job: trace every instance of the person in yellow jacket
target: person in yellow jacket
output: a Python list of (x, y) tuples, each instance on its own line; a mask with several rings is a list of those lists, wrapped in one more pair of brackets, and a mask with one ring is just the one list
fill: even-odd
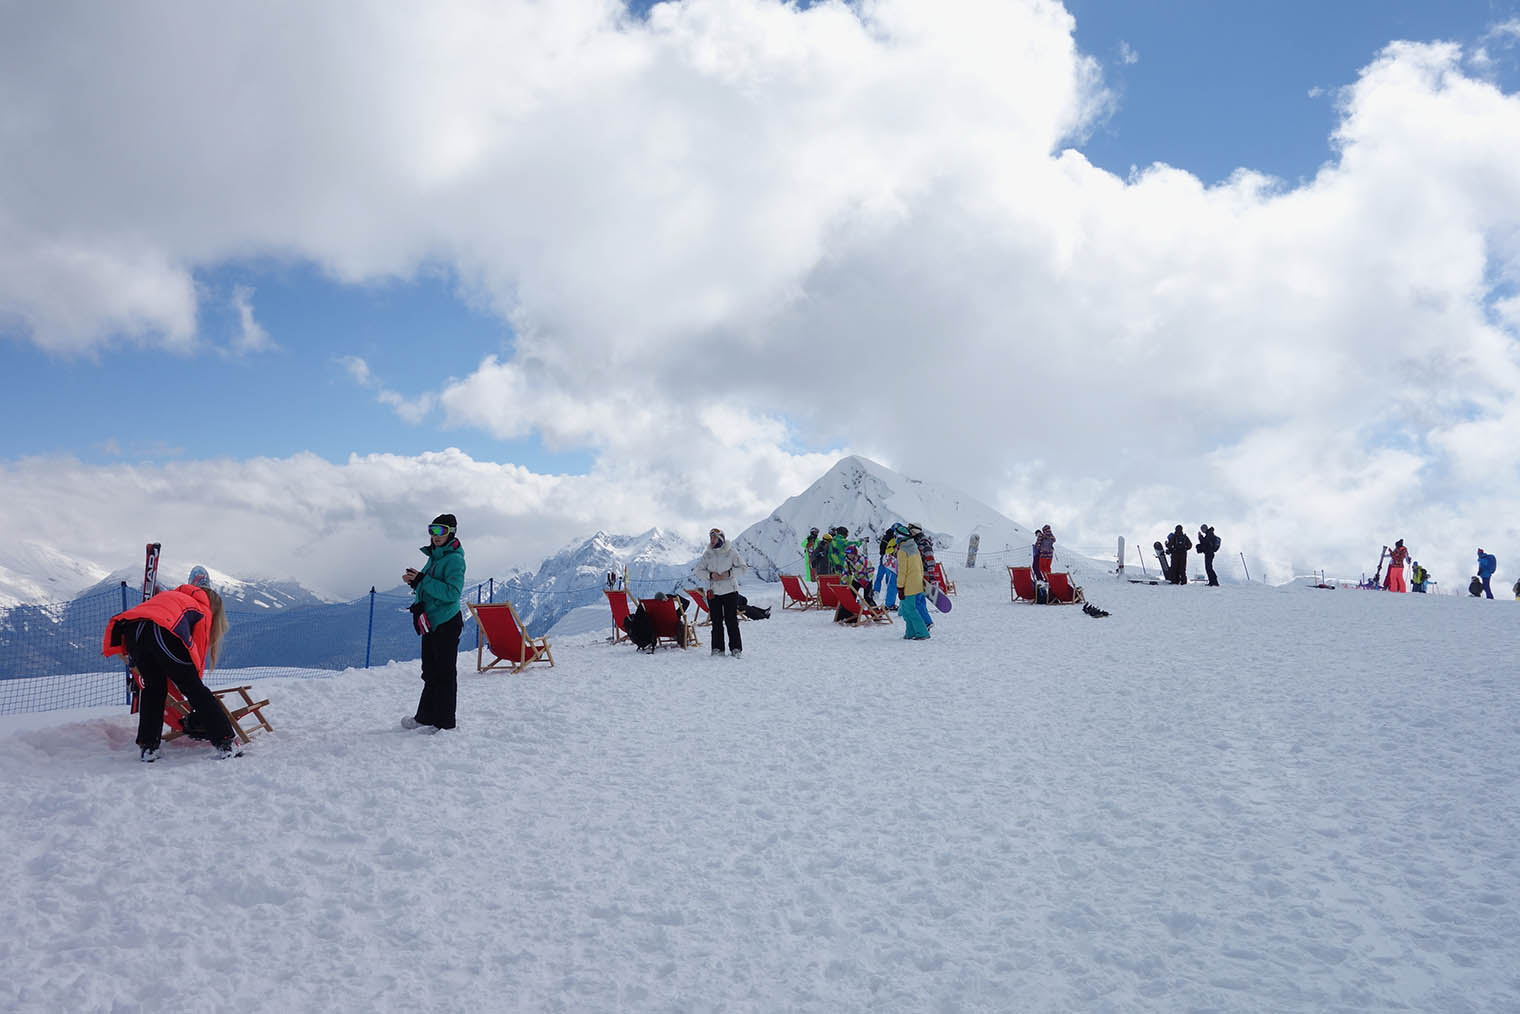
[(916, 541), (911, 538), (899, 539), (897, 554), (897, 580), (900, 597), (899, 614), (903, 619), (905, 627), (905, 639), (929, 639), (930, 633), (920, 609), (925, 589), (923, 561)]

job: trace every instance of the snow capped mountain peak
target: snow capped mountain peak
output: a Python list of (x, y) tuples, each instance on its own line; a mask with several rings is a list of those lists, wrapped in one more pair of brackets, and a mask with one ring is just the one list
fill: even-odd
[(991, 507), (952, 487), (913, 479), (857, 454), (843, 457), (806, 490), (786, 500), (771, 516), (740, 533), (735, 542), (756, 574), (764, 580), (774, 580), (779, 573), (800, 573), (802, 565), (802, 544), (810, 529), (816, 526), (822, 533), (839, 526), (847, 527), (850, 539), (863, 539), (873, 544), (884, 530), (899, 522), (918, 523), (931, 534), (938, 549), (963, 553), (972, 534), (980, 536), (982, 554), (1026, 554), (1033, 533), (1026, 527), (1009, 520)]
[(74, 558), (48, 545), (24, 539), (0, 545), (0, 610), (22, 603), (55, 602), (71, 599), (82, 590), (104, 579), (109, 572), (94, 562)]

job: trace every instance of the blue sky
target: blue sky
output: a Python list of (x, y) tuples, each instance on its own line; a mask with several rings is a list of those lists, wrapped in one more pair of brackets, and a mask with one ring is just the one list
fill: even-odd
[[(185, 354), (122, 343), (84, 357), (51, 354), (16, 338), (14, 327), (0, 350), (0, 365), (10, 380), (10, 397), (0, 403), (0, 458), (59, 452), (92, 462), (157, 458), (183, 449), (184, 441), (145, 439), (142, 431), (172, 433), (185, 405), (204, 405), (227, 424), (216, 427), (218, 452), (232, 457), (283, 456), (306, 450), (338, 462), (351, 453), (407, 454), (454, 445), (479, 458), (519, 463), (538, 471), (575, 473), (589, 467), (590, 454), (576, 449), (549, 450), (535, 437), (503, 441), (468, 426), (442, 430), (437, 409), (419, 423), (404, 421), (351, 379), (340, 358), (363, 357), (380, 383), (408, 398), (436, 389), (444, 378), (465, 376), (488, 354), (511, 354), (511, 325), (460, 297), (453, 278), (443, 268), (414, 278), (345, 286), (308, 264), (257, 260), (199, 269), (201, 349)], [(1381, 47), (1394, 38), (1477, 40), (1489, 26), (1514, 15), (1520, 4), (1478, 0), (1448, 0), (1444, 3), (1286, 0), (1260, 5), (1191, 0), (1067, 0), (1081, 49), (1101, 62), (1118, 104), (1078, 147), (1093, 163), (1120, 175), (1161, 160), (1214, 183), (1242, 165), (1293, 181), (1311, 175), (1332, 155), (1328, 138), (1335, 121), (1334, 90), (1350, 83)], [(254, 317), (278, 348), (242, 356), (218, 354), (240, 331), (231, 295), (238, 286), (250, 288)], [(1497, 67), (1511, 81), (1516, 68), (1511, 49)], [(124, 395), (139, 390), (152, 396), (129, 402)], [(44, 416), (56, 422), (41, 430), (32, 423)]]
[[(0, 149), (13, 155), (0, 184), (0, 474), (0, 520), (59, 516), (37, 538), (89, 560), (157, 535), (163, 503), (143, 477), (202, 490), (206, 544), (226, 534), (285, 549), (206, 564), (283, 578), (315, 565), (301, 530), (328, 532), (322, 588), (340, 595), (394, 578), (369, 573), (376, 543), (411, 551), (416, 518), (468, 503), (496, 536), (486, 566), (527, 565), (590, 531), (742, 529), (849, 452), (967, 490), (1020, 523), (1057, 523), (1069, 544), (1145, 543), (1194, 511), (1288, 573), (1366, 558), (1338, 532), (1377, 546), (1395, 528), (1419, 549), (1445, 539), (1501, 543), (1520, 561), (1520, 473), (1510, 435), (1520, 424), (1520, 2), (1068, 2), (1075, 33), (1041, 0), (881, 0), (865, 23), (840, 5), (691, 0), (631, 28), (600, 0), (543, 3), (398, 0), (394, 7), (174, 8), (172, 14), (62, 0), (10, 9), (0, 32)], [(1229, 180), (1238, 167), (1277, 178), (1275, 187)]]

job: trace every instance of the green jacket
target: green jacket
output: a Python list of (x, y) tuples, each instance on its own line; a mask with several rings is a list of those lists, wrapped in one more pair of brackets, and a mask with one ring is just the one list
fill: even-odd
[(459, 540), (455, 539), (440, 547), (424, 546), (420, 551), (429, 558), (414, 586), (414, 602), (420, 602), (429, 621), (434, 627), (451, 619), (460, 613), (466, 569), (465, 557)]

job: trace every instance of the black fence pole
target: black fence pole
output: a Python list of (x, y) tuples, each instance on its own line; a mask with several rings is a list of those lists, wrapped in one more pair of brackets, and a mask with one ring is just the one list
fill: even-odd
[(373, 585), (368, 596), (370, 596), (368, 629), (366, 639), (366, 647), (365, 668), (371, 667), (371, 652), (373, 629), (373, 619), (376, 590)]

